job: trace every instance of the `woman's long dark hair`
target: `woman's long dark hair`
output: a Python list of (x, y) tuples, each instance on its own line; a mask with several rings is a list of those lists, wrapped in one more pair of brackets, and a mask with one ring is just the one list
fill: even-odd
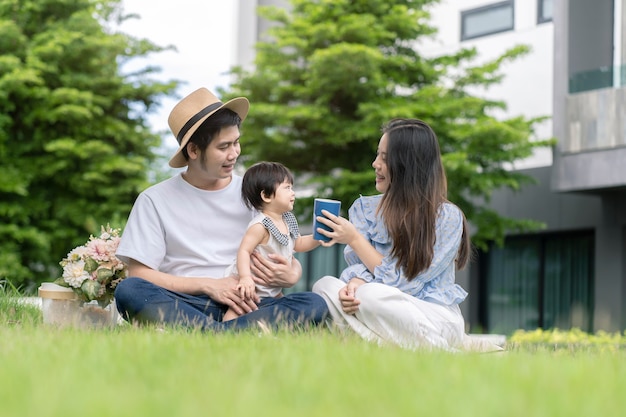
[[(420, 273), (429, 268), (433, 258), (436, 236), (435, 229), (438, 212), (442, 204), (447, 201), (447, 181), (441, 158), (440, 150), (436, 135), (427, 123), (417, 119), (392, 119), (383, 129), (383, 133), (387, 135), (387, 153), (386, 158), (389, 186), (383, 196), (378, 210), (382, 216), (393, 243), (391, 255), (397, 259), (397, 266), (403, 269), (407, 279), (412, 280)], [(463, 233), (456, 260), (457, 268), (463, 268), (469, 260), (471, 244), (466, 220), (463, 215)]]

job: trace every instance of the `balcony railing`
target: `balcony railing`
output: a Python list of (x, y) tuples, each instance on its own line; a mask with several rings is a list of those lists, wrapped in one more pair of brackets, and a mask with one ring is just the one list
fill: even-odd
[(566, 112), (567, 121), (566, 134), (560, 138), (559, 145), (561, 153), (575, 153), (626, 147), (626, 83), (624, 79), (624, 72), (622, 67), (620, 82), (622, 86), (578, 92), (577, 94), (570, 94), (567, 98)]
[(608, 67), (603, 67), (589, 71), (576, 73), (569, 78), (569, 93), (571, 94), (598, 89), (615, 87), (626, 86), (626, 65), (620, 65), (622, 66)]

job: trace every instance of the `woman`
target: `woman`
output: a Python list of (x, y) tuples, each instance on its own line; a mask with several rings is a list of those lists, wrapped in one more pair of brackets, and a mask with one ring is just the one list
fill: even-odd
[(425, 122), (415, 119), (393, 119), (383, 130), (375, 160), (372, 164), (376, 174), (376, 189), (382, 194), (358, 198), (349, 210), (349, 221), (326, 212), (318, 220), (330, 227), (334, 231), (317, 230), (332, 239), (323, 246), (339, 243), (347, 244), (344, 255), (348, 265), (339, 279), (327, 275), (314, 284), (313, 290), (325, 299), (335, 323), (341, 328), (351, 328), (366, 339), (380, 342), (390, 342), (408, 348), (438, 348), (454, 350), (462, 346), (465, 338), (463, 317), (458, 304), (465, 299), (468, 293), (455, 282), (455, 267), (463, 268), (469, 260), (471, 247), (466, 219), (461, 210), (446, 199), (447, 183), (436, 135)]

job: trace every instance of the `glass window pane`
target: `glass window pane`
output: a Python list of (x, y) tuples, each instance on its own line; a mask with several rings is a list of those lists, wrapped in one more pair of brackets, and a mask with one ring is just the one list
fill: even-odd
[(488, 295), (487, 304), (487, 327), (490, 333), (509, 334), (518, 329), (534, 329), (538, 327), (539, 319), (539, 307), (538, 303), (540, 268), (540, 245), (538, 239), (513, 239), (507, 241), (503, 248), (493, 247), (489, 252), (489, 260), (487, 282), (487, 291)]
[(538, 21), (539, 23), (551, 21), (553, 16), (553, 0), (538, 0)]
[(513, 2), (508, 2), (463, 12), (462, 15), (462, 32), (461, 36), (462, 40), (469, 39), (508, 30), (512, 30), (514, 27)]
[(543, 307), (544, 311), (543, 328), (558, 328), (565, 329), (576, 327), (586, 331), (592, 331), (593, 297), (593, 238), (590, 234), (586, 236), (564, 238), (558, 237), (547, 239), (545, 253), (545, 277)]
[(486, 290), (486, 313), (484, 319), (488, 332), (509, 334), (518, 329), (531, 330), (537, 328), (558, 328), (567, 329), (575, 327), (590, 332), (593, 327), (594, 293), (594, 239), (593, 232), (582, 232), (575, 234), (544, 235), (507, 238), (502, 248), (494, 247), (487, 253), (484, 281)]

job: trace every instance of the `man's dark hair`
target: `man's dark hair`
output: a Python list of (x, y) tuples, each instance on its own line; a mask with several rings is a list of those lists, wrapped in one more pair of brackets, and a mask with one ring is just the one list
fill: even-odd
[[(241, 117), (235, 112), (227, 108), (221, 108), (205, 120), (191, 136), (187, 144), (193, 143), (197, 146), (200, 153), (203, 154), (210, 143), (219, 133), (223, 129), (227, 127), (234, 126), (241, 127)], [(182, 150), (182, 154), (187, 162), (189, 159), (189, 155), (187, 151), (187, 146)]]

